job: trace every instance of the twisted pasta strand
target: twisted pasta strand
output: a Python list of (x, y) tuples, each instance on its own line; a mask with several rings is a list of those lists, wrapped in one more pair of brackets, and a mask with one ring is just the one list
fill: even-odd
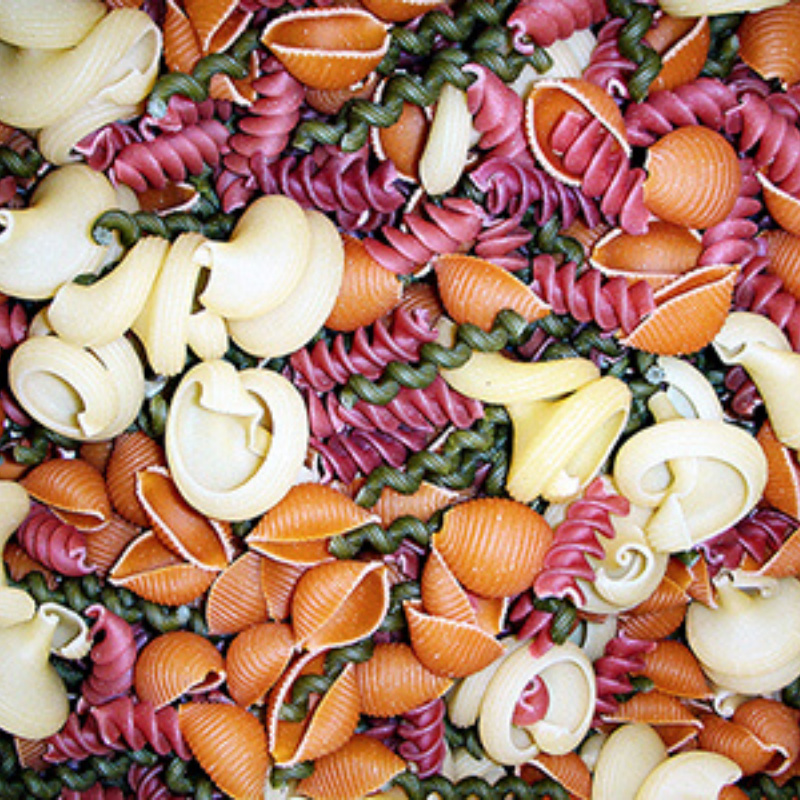
[(137, 656), (137, 648), (134, 632), (129, 623), (99, 604), (94, 604), (85, 611), (86, 615), (95, 621), (91, 629), (93, 644), (90, 652), (91, 670), (83, 684), (81, 694), (81, 702), (92, 706), (96, 706), (128, 693), (133, 683), (134, 666)]
[(615, 696), (627, 694), (633, 690), (633, 685), (629, 679), (630, 674), (642, 673), (645, 666), (644, 655), (654, 649), (655, 642), (630, 638), (621, 633), (609, 641), (604, 650), (603, 655), (594, 662), (597, 692), (596, 715), (600, 719), (615, 712), (619, 703)]
[(543, 47), (548, 47), (557, 41), (569, 38), (574, 32), (588, 28), (592, 25), (600, 22), (609, 14), (605, 0), (523, 0), (509, 17), (508, 24), (514, 34), (514, 47), (522, 53), (530, 51), (532, 44)]
[(446, 706), (442, 698), (436, 698), (411, 711), (404, 714), (396, 732), (401, 740), (397, 751), (409, 764), (414, 765), (416, 774), (422, 779), (435, 775), (441, 768), (447, 753), (444, 721)]
[(17, 541), (26, 553), (47, 568), (67, 576), (75, 577), (91, 573), (94, 569), (87, 563), (86, 536), (73, 526), (60, 520), (45, 506), (34, 502), (30, 512), (17, 531)]

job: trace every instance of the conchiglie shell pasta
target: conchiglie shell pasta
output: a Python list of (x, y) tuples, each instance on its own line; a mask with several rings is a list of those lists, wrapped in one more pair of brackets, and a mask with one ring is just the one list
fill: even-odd
[(199, 298), (203, 306), (225, 318), (241, 320), (256, 318), (274, 309), (286, 300), (299, 282), (308, 265), (313, 235), (306, 214), (297, 202), (288, 197), (273, 195), (260, 198), (249, 206), (239, 221), (228, 242), (206, 241), (197, 251), (196, 262), (209, 270), (208, 281)]
[(231, 521), (250, 519), (263, 513), (277, 503), (291, 487), (303, 464), (309, 435), (307, 413), (301, 396), (286, 378), (266, 369), (249, 369), (239, 372), (227, 361), (201, 362), (184, 374), (172, 400), (166, 426), (165, 447), (170, 471), (181, 493), (193, 507), (210, 517)]
[(762, 77), (768, 80), (779, 79), (784, 88), (796, 83), (800, 78), (800, 61), (794, 43), (800, 33), (800, 3), (790, 2), (778, 7), (766, 9), (746, 16), (737, 32), (740, 43), (740, 56), (745, 63)]
[(704, 800), (717, 797), (724, 786), (736, 782), (741, 776), (741, 771), (733, 761), (723, 756), (698, 750), (672, 756), (659, 764), (647, 777), (636, 796), (638, 800), (669, 800), (669, 798), (680, 797), (684, 800)]
[(667, 758), (667, 751), (660, 737), (652, 727), (643, 723), (630, 723), (621, 726), (611, 733), (602, 746), (593, 775), (592, 800), (635, 800), (639, 789), (651, 771)]
[(398, 643), (380, 643), (376, 645), (371, 658), (356, 665), (355, 672), (361, 699), (362, 713), (372, 716), (390, 717), (404, 714), (444, 694), (453, 683), (449, 678), (433, 673), (422, 665), (408, 644)]
[(169, 249), (169, 242), (157, 237), (146, 237), (139, 240), (128, 252), (123, 260), (106, 276), (87, 286), (66, 282), (58, 290), (48, 309), (48, 319), (54, 330), (66, 340), (85, 347), (106, 344), (121, 336), (130, 328), (142, 309)]
[(733, 721), (754, 732), (773, 752), (774, 756), (766, 770), (771, 775), (779, 776), (793, 768), (800, 753), (800, 728), (798, 728), (798, 713), (796, 709), (777, 700), (764, 697), (757, 697), (746, 701), (737, 707), (733, 715)]
[[(23, 209), (0, 209), (0, 291), (27, 299), (45, 299), (53, 296), (62, 285), (79, 275), (98, 271), (109, 249), (95, 243), (91, 236), (91, 226), (97, 217), (118, 204), (115, 191), (106, 177), (84, 165), (75, 164), (51, 171), (38, 185), (27, 207)], [(41, 235), (46, 236), (50, 244), (46, 249), (41, 247)], [(81, 197), (81, 203), (74, 202), (76, 195)]]
[(711, 714), (702, 715), (703, 727), (698, 736), (698, 744), (701, 749), (723, 755), (735, 762), (746, 777), (764, 771), (772, 758), (773, 753), (751, 730), (730, 720)]
[(644, 39), (661, 55), (661, 69), (650, 87), (651, 91), (671, 90), (693, 80), (699, 76), (707, 59), (710, 46), (710, 27), (708, 19), (701, 16), (697, 19), (681, 20), (665, 14), (660, 17), (656, 25), (648, 33)]
[(268, 617), (266, 602), (261, 584), (262, 557), (252, 552), (245, 552), (217, 576), (207, 595), (205, 609), (206, 621), (210, 634), (217, 635), (238, 633), (253, 625), (267, 621)]
[(60, 518), (80, 529), (88, 531), (101, 529), (109, 521), (112, 511), (102, 474), (86, 462), (79, 459), (51, 459), (40, 464), (32, 470), (21, 480), (21, 484), (31, 497), (47, 505)]
[(711, 689), (696, 658), (689, 648), (677, 641), (668, 639), (656, 643), (655, 648), (644, 656), (645, 665), (642, 674), (653, 682), (654, 688), (679, 697), (695, 699), (706, 699), (712, 696)]
[(93, 566), (101, 577), (105, 577), (125, 549), (142, 531), (139, 527), (115, 514), (103, 528), (88, 535), (86, 545), (87, 563)]
[(445, 512), (441, 529), (433, 536), (432, 543), (461, 583), (469, 590), (484, 597), (495, 598), (515, 595), (529, 587), (542, 565), (544, 557), (552, 541), (552, 530), (541, 515), (523, 503), (499, 498), (485, 498), (466, 501)]
[(289, 619), (291, 611), (291, 604), (294, 591), (299, 580), (309, 567), (303, 564), (286, 563), (262, 556), (260, 569), (261, 577), (261, 586), (265, 599), (269, 617), (281, 621)]
[(766, 579), (766, 589), (762, 592), (744, 591), (729, 581), (718, 584), (717, 608), (708, 608), (698, 603), (691, 603), (686, 618), (686, 641), (699, 660), (707, 677), (718, 686), (744, 693), (766, 693), (779, 690), (800, 673), (800, 640), (793, 622), (800, 607), (800, 582), (793, 577), (777, 580)]
[(193, 694), (206, 692), (221, 685), (225, 679), (224, 660), (219, 651), (206, 639), (198, 634), (188, 631), (174, 631), (161, 634), (145, 645), (139, 653), (135, 664), (134, 677), (134, 687), (139, 698), (158, 708), (168, 705), (188, 692)]
[(266, 731), (256, 717), (238, 706), (218, 703), (204, 703), (194, 702), (182, 705), (179, 709), (180, 729), (189, 747), (203, 769), (219, 789), (237, 800), (261, 800), (270, 764), (267, 749)]
[(316, 761), (313, 775), (301, 780), (297, 787), (297, 793), (319, 800), (357, 800), (379, 789), (406, 768), (406, 762), (377, 740), (367, 735), (357, 734), (351, 738), (349, 742), (335, 752)]
[(292, 601), (293, 628), (299, 644), (310, 650), (318, 650), (352, 643), (374, 632), (381, 623), (388, 607), (389, 597), (388, 580), (386, 567), (378, 562), (364, 563), (349, 561), (335, 561), (313, 567), (303, 574), (296, 586)]
[[(735, 523), (751, 510), (760, 497), (766, 483), (766, 459), (754, 438), (735, 426), (717, 420), (673, 419), (642, 430), (625, 442), (618, 452), (614, 467), (614, 479), (621, 493), (633, 503), (654, 510), (644, 531), (654, 549), (664, 552), (677, 552), (705, 540)], [(713, 495), (715, 503), (708, 502)]]
[(15, 347), (9, 366), (9, 384), (24, 410), (44, 425), (62, 435), (81, 441), (103, 441), (121, 433), (135, 420), (144, 398), (144, 374), (141, 362), (129, 340), (123, 337), (92, 349), (84, 349), (53, 336), (32, 336)]
[(320, 329), (333, 308), (341, 285), (344, 266), (344, 252), (341, 237), (332, 222), (320, 212), (306, 211), (310, 236), (310, 244), (307, 266), (289, 294), (280, 304), (258, 317), (242, 320), (232, 320), (227, 324), (231, 337), (241, 348), (250, 354), (265, 358), (281, 357), (302, 348)]
[(421, 596), (424, 607), (429, 614), (469, 624), (476, 624), (475, 609), (471, 601), (478, 598), (471, 597), (460, 584), (439, 551), (434, 544), (426, 561), (420, 582)]
[(277, 682), (287, 665), (294, 651), (294, 637), (289, 626), (282, 623), (265, 622), (260, 624), (255, 624), (239, 633), (231, 642), (226, 655), (227, 686), (232, 698), (243, 707), (263, 703), (268, 692)]

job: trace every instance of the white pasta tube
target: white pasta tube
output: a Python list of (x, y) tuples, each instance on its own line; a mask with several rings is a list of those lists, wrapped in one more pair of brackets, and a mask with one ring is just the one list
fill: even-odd
[(741, 364), (755, 383), (764, 401), (771, 425), (778, 439), (785, 445), (794, 449), (800, 448), (800, 416), (797, 412), (797, 403), (800, 396), (800, 354), (794, 352), (782, 330), (773, 322), (762, 315), (751, 312), (735, 312), (729, 315), (719, 334), (714, 338), (713, 345), (725, 364)]
[(71, 283), (64, 284), (57, 292), (47, 311), (48, 320), (55, 331), (66, 340), (82, 346), (94, 346), (107, 343), (122, 336), (132, 325), (143, 309), (157, 275), (168, 253), (169, 244), (166, 240), (156, 237), (146, 237), (139, 240), (120, 263), (109, 274), (92, 284), (87, 286)]
[(165, 433), (166, 455), (171, 474), (184, 498), (196, 509), (213, 518), (231, 521), (250, 519), (263, 513), (278, 502), (294, 483), (304, 461), (309, 435), (307, 412), (301, 396), (290, 382), (277, 373), (264, 369), (250, 369), (239, 372), (229, 362), (218, 360), (199, 363), (183, 376), (171, 403)]
[(613, 477), (620, 492), (634, 504), (654, 510), (645, 530), (650, 545), (660, 552), (676, 552), (690, 548), (733, 525), (749, 512), (761, 497), (767, 479), (767, 465), (763, 451), (754, 438), (738, 427), (720, 421), (700, 419), (672, 419), (641, 430), (623, 444), (616, 456)]
[(660, 736), (651, 726), (643, 723), (631, 723), (620, 726), (609, 735), (601, 748), (593, 776), (591, 800), (636, 800), (639, 790), (649, 775), (656, 767), (667, 759), (667, 750)]
[(284, 302), (296, 285), (307, 267), (311, 244), (311, 233), (305, 213), (298, 203), (290, 198), (278, 194), (259, 198), (249, 206), (237, 224), (228, 242), (207, 241), (198, 250), (195, 257), (197, 264), (209, 269), (207, 284), (199, 299), (206, 308), (227, 319), (250, 319), (266, 313)]
[(578, 391), (562, 400), (515, 403), (507, 406), (515, 430), (507, 484), (508, 493), (517, 501), (530, 502), (540, 495), (550, 502), (562, 502), (576, 496), (599, 471), (626, 425), (631, 401), (631, 392), (622, 381), (610, 375), (586, 384)]
[(483, 353), (476, 350), (464, 365), (456, 369), (442, 370), (442, 376), (450, 386), (466, 396), (488, 403), (501, 404), (519, 403), (555, 399), (574, 391), (600, 376), (599, 370), (589, 359), (575, 358), (544, 362), (518, 362), (498, 353)]
[(0, 5), (0, 40), (14, 46), (47, 50), (74, 47), (85, 37), (107, 12), (107, 7), (99, 0), (4, 0)]
[(747, 694), (763, 694), (780, 690), (800, 673), (800, 635), (796, 623), (800, 610), (800, 581), (794, 578), (770, 580), (762, 591), (741, 588), (729, 577), (717, 584), (717, 607), (709, 608), (700, 603), (692, 603), (687, 613), (686, 626), (687, 643), (697, 657), (706, 675), (720, 689)]
[(83, 164), (75, 164), (53, 170), (44, 177), (33, 194), (29, 207), (20, 210), (0, 209), (0, 291), (25, 299), (38, 300), (52, 297), (63, 284), (82, 274), (92, 274), (99, 269), (108, 251), (107, 247), (96, 244), (91, 237), (91, 226), (99, 215), (116, 206), (116, 193), (106, 177)]
[(251, 319), (231, 320), (228, 325), (231, 337), (242, 349), (253, 355), (265, 358), (280, 357), (302, 348), (323, 325), (335, 304), (342, 281), (344, 266), (344, 249), (341, 237), (332, 222), (322, 212), (306, 211), (310, 234), (310, 248), (307, 266), (298, 283), (283, 302), (263, 315)]
[[(481, 741), (488, 755), (499, 763), (509, 765), (523, 764), (542, 752), (554, 755), (566, 754), (578, 746), (589, 730), (594, 713), (596, 697), (595, 678), (591, 663), (579, 647), (568, 642), (562, 645), (555, 645), (539, 656), (533, 654), (530, 647), (520, 647), (503, 659), (489, 682), (481, 702), (478, 726)], [(531, 681), (537, 677), (547, 687), (548, 705), (543, 717), (530, 725), (518, 726), (513, 723), (514, 712), (518, 701)]]
[(474, 131), (465, 91), (449, 83), (445, 83), (436, 104), (431, 125), (419, 164), (420, 181), (427, 195), (439, 195), (450, 191), (458, 182), (467, 164), (470, 144)]
[(722, 789), (738, 780), (742, 776), (741, 768), (732, 760), (717, 753), (696, 750), (671, 756), (660, 763), (647, 777), (636, 796), (636, 800), (711, 800), (717, 800)]
[(143, 100), (155, 82), (161, 54), (161, 32), (147, 14), (139, 10), (122, 8), (113, 10), (103, 17), (76, 46), (57, 50), (41, 50), (34, 48), (17, 48), (0, 41), (0, 72), (3, 76), (3, 90), (0, 94), (0, 121), (12, 126), (33, 130), (47, 127), (69, 118), (93, 99), (101, 96), (119, 106), (130, 106)]
[(131, 344), (125, 337), (95, 348), (85, 349), (69, 343), (55, 336), (31, 336), (16, 347), (9, 364), (9, 385), (24, 410), (48, 428), (62, 435), (81, 441), (98, 441), (114, 437), (123, 431), (133, 422), (144, 398), (144, 374), (141, 362)]

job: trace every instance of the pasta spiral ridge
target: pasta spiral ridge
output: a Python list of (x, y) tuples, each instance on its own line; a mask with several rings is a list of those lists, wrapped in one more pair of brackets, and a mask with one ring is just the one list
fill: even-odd
[(86, 615), (95, 621), (91, 628), (92, 648), (90, 652), (91, 670), (81, 687), (81, 702), (92, 706), (96, 706), (128, 693), (133, 683), (134, 666), (137, 658), (137, 650), (135, 636), (130, 624), (100, 604), (94, 604), (85, 611)]
[(302, 206), (333, 214), (344, 231), (370, 232), (391, 221), (392, 217), (407, 200), (400, 187), (395, 166), (389, 159), (375, 169), (368, 166), (369, 150), (365, 147), (350, 153), (344, 153), (332, 146), (316, 147), (312, 152), (302, 157), (290, 155), (279, 160), (270, 160), (265, 153), (256, 153), (250, 160), (252, 181), (259, 192), (265, 194), (281, 194), (291, 197)]
[(136, 792), (136, 800), (177, 800), (167, 786), (163, 775), (164, 771), (164, 765), (158, 764), (150, 767), (134, 764), (129, 771), (127, 778), (129, 786)]
[(781, 278), (768, 272), (767, 267), (769, 262), (766, 256), (752, 259), (741, 271), (734, 291), (733, 306), (735, 310), (756, 312), (767, 317), (783, 331), (795, 351), (800, 351), (800, 302), (785, 287)]
[(466, 198), (448, 197), (440, 205), (427, 201), (406, 212), (398, 226), (386, 226), (382, 231), (386, 243), (374, 238), (365, 239), (365, 246), (372, 257), (392, 272), (405, 275), (413, 273), (425, 266), (434, 255), (458, 252), (475, 242), (485, 222), (485, 211), (476, 203)]
[(402, 715), (402, 720), (396, 729), (401, 742), (398, 747), (398, 753), (410, 764), (414, 765), (416, 774), (423, 779), (436, 774), (441, 768), (447, 753), (444, 719), (447, 706), (442, 698), (436, 698), (419, 707)]
[(28, 315), (22, 303), (6, 298), (0, 302), (0, 350), (6, 351), (12, 349), (27, 337), (29, 320)]
[(772, 507), (765, 506), (757, 508), (731, 528), (700, 544), (698, 548), (702, 553), (712, 574), (716, 574), (721, 569), (737, 569), (747, 557), (761, 567), (774, 553), (778, 551), (783, 543), (800, 525), (793, 517)]
[(543, 300), (550, 305), (555, 314), (569, 314), (577, 320), (583, 322), (595, 322), (602, 331), (612, 331), (620, 329), (625, 335), (635, 328), (641, 320), (655, 308), (652, 288), (646, 281), (638, 281), (629, 285), (624, 278), (605, 279), (598, 270), (588, 269), (579, 274), (577, 265), (572, 261), (559, 266), (553, 256), (544, 254), (534, 258), (531, 288)]
[(348, 533), (333, 537), (329, 545), (329, 552), (337, 558), (344, 559), (354, 558), (366, 544), (385, 556), (392, 554), (397, 555), (401, 549), (408, 549), (412, 542), (424, 547), (428, 545), (431, 537), (440, 526), (439, 518), (435, 515), (426, 522), (412, 516), (402, 516), (385, 528), (376, 523), (370, 523)]
[(358, 328), (350, 340), (342, 334), (338, 334), (330, 344), (322, 339), (311, 348), (307, 347), (292, 354), (289, 363), (293, 380), (299, 388), (310, 388), (317, 392), (326, 392), (347, 382), (352, 375), (361, 375), (371, 380), (379, 378), (389, 363), (394, 361), (415, 362), (419, 360), (421, 347), (426, 343), (434, 341), (438, 335), (424, 312), (414, 311), (409, 312), (401, 307), (387, 319), (380, 319), (371, 326)]
[(633, 690), (633, 685), (629, 679), (629, 675), (643, 672), (645, 665), (644, 656), (655, 648), (655, 642), (631, 638), (620, 633), (608, 642), (602, 655), (594, 663), (597, 691), (596, 716), (602, 720), (603, 716), (613, 714), (619, 705), (615, 695), (627, 694)]
[(171, 181), (176, 182), (183, 181), (190, 175), (198, 175), (208, 167), (216, 167), (220, 162), (222, 155), (227, 152), (229, 133), (226, 127), (218, 120), (208, 119), (186, 127), (177, 132), (163, 135), (149, 141), (135, 142), (124, 147), (117, 156), (111, 169), (115, 179), (140, 192), (148, 188), (162, 189)]
[(129, 750), (137, 751), (149, 745), (158, 755), (175, 754), (188, 761), (191, 755), (180, 731), (177, 710), (169, 705), (156, 711), (150, 703), (137, 701), (128, 695), (97, 706), (93, 706), (84, 714), (72, 712), (63, 728), (47, 740), (46, 760), (52, 763), (59, 763), (71, 759), (79, 761), (93, 755), (105, 755), (114, 751)]
[(547, 778), (529, 784), (520, 777), (509, 775), (492, 784), (480, 777), (471, 777), (453, 782), (442, 776), (434, 776), (424, 779), (408, 770), (393, 778), (393, 784), (401, 787), (410, 800), (424, 800), (434, 794), (445, 800), (465, 800), (469, 798), (478, 798), (478, 800), (490, 800), (501, 797), (511, 800), (568, 800), (570, 796), (564, 788), (554, 780)]
[(662, 64), (660, 55), (649, 45), (645, 38), (655, 19), (655, 4), (650, 2), (634, 2), (630, 0), (609, 0), (608, 6), (612, 15), (624, 18), (625, 22), (618, 31), (617, 44), (621, 55), (631, 61), (635, 66), (627, 81), (627, 88), (630, 96), (635, 102), (646, 98), (650, 86), (661, 70)]
[(585, 29), (601, 21), (609, 14), (605, 0), (523, 0), (509, 17), (508, 24), (514, 34), (514, 47), (521, 52), (529, 51), (532, 44), (543, 47), (548, 47), (557, 41), (567, 39), (576, 31)]
[(32, 178), (36, 176), (43, 164), (43, 157), (35, 148), (30, 147), (23, 152), (18, 152), (15, 148), (8, 145), (0, 145), (0, 177), (13, 176), (19, 178)]
[(118, 236), (121, 244), (125, 247), (132, 247), (142, 236), (149, 235), (158, 236), (172, 241), (183, 233), (190, 232), (199, 232), (208, 238), (217, 239), (228, 239), (236, 221), (230, 214), (216, 213), (202, 219), (197, 215), (184, 212), (173, 212), (162, 215), (152, 212), (139, 211), (131, 213), (118, 209), (112, 209), (99, 216), (94, 222), (92, 228), (92, 237), (99, 245), (112, 243), (114, 234)]
[(751, 423), (763, 407), (763, 399), (754, 382), (741, 365), (734, 365), (725, 373), (724, 386), (729, 395), (723, 398), (726, 413), (741, 423)]
[(561, 598), (568, 597), (578, 606), (584, 605), (586, 598), (578, 583), (578, 579), (590, 582), (596, 578), (594, 569), (587, 559), (603, 560), (605, 553), (599, 537), (613, 538), (615, 534), (610, 515), (626, 516), (629, 511), (629, 503), (627, 499), (606, 489), (602, 478), (596, 478), (586, 489), (581, 497), (570, 505), (565, 519), (555, 529), (554, 540), (544, 559), (542, 570), (535, 579), (533, 589), (539, 597), (553, 596)]
[(28, 515), (17, 530), (17, 541), (26, 553), (47, 568), (68, 576), (75, 577), (89, 574), (94, 570), (87, 562), (87, 550), (86, 535), (70, 524), (62, 521), (45, 506), (34, 503)]
[(584, 79), (602, 88), (610, 94), (625, 98), (629, 96), (629, 91), (627, 83), (631, 74), (636, 68), (636, 63), (621, 53), (619, 48), (618, 39), (621, 30), (627, 22), (624, 18), (614, 17), (604, 23), (598, 32), (596, 44), (591, 54), (589, 62), (582, 75)]

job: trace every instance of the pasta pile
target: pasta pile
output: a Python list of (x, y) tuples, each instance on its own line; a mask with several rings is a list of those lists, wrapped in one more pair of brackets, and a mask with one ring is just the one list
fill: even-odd
[(359, 0), (4, 0), (0, 5), (0, 663), (0, 798), (392, 799), (754, 800), (800, 797), (800, 169), (800, 0), (721, 3), (710, 0)]

